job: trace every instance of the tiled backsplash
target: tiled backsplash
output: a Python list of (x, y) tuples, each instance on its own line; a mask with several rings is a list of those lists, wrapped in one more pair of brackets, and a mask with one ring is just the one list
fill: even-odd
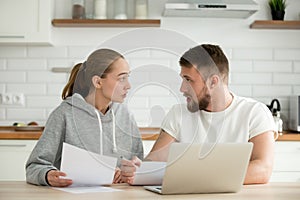
[[(77, 62), (83, 60), (95, 48), (91, 46), (68, 46), (50, 47), (28, 46), (0, 46), (0, 93), (23, 93), (25, 96), (25, 105), (21, 106), (1, 105), (0, 112), (0, 125), (9, 125), (16, 121), (28, 123), (30, 121), (35, 121), (44, 124), (49, 114), (61, 101), (61, 92), (68, 78), (68, 74), (64, 73), (55, 73), (50, 70), (54, 67), (71, 67)], [(252, 97), (264, 103), (269, 104), (273, 98), (278, 98), (282, 106), (282, 117), (286, 123), (288, 119), (288, 111), (289, 107), (288, 96), (294, 94), (300, 95), (300, 48), (238, 48), (227, 46), (223, 48), (230, 61), (230, 87), (235, 94), (245, 96)], [(178, 61), (177, 57), (166, 53), (154, 50), (146, 50), (125, 55), (132, 68), (132, 78), (131, 76), (132, 89), (130, 95), (128, 95), (127, 102), (134, 114), (139, 126), (159, 126), (164, 115), (170, 108), (174, 104), (182, 100), (179, 93), (180, 82)]]

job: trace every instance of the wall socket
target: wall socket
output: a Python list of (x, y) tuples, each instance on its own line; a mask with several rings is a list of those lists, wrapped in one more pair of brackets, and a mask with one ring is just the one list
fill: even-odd
[(25, 104), (25, 98), (23, 93), (1, 93), (0, 96), (1, 105), (18, 106), (24, 106)]

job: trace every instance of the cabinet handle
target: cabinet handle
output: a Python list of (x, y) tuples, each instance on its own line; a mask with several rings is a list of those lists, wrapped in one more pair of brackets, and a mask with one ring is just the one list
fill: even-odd
[(25, 147), (28, 145), (24, 144), (0, 144), (0, 147)]
[(16, 38), (25, 38), (25, 36), (21, 36), (15, 35), (17, 36), (5, 35), (0, 35), (0, 38), (13, 38), (11, 39)]

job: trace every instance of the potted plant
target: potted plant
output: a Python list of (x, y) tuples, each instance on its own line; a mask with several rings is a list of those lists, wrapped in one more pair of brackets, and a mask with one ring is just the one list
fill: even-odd
[(287, 7), (286, 0), (269, 0), (269, 4), (271, 11), (273, 21), (274, 20), (282, 20), (284, 19), (285, 11), (286, 5)]

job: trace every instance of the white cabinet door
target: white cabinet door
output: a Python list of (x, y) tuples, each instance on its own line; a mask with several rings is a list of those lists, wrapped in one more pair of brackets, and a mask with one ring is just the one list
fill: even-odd
[(148, 155), (152, 148), (155, 142), (155, 140), (143, 140), (144, 155), (145, 158), (147, 155)]
[(52, 0), (0, 0), (0, 43), (26, 43), (49, 44), (51, 41), (51, 29), (52, 7)]
[(0, 181), (5, 180), (12, 181), (16, 181), (25, 180), (25, 164), (29, 156), (37, 141), (38, 140), (0, 140), (0, 158), (1, 162), (0, 169)]
[(275, 147), (275, 156), (273, 169), (273, 173), (270, 181), (275, 182), (300, 182), (300, 142), (276, 142)]

